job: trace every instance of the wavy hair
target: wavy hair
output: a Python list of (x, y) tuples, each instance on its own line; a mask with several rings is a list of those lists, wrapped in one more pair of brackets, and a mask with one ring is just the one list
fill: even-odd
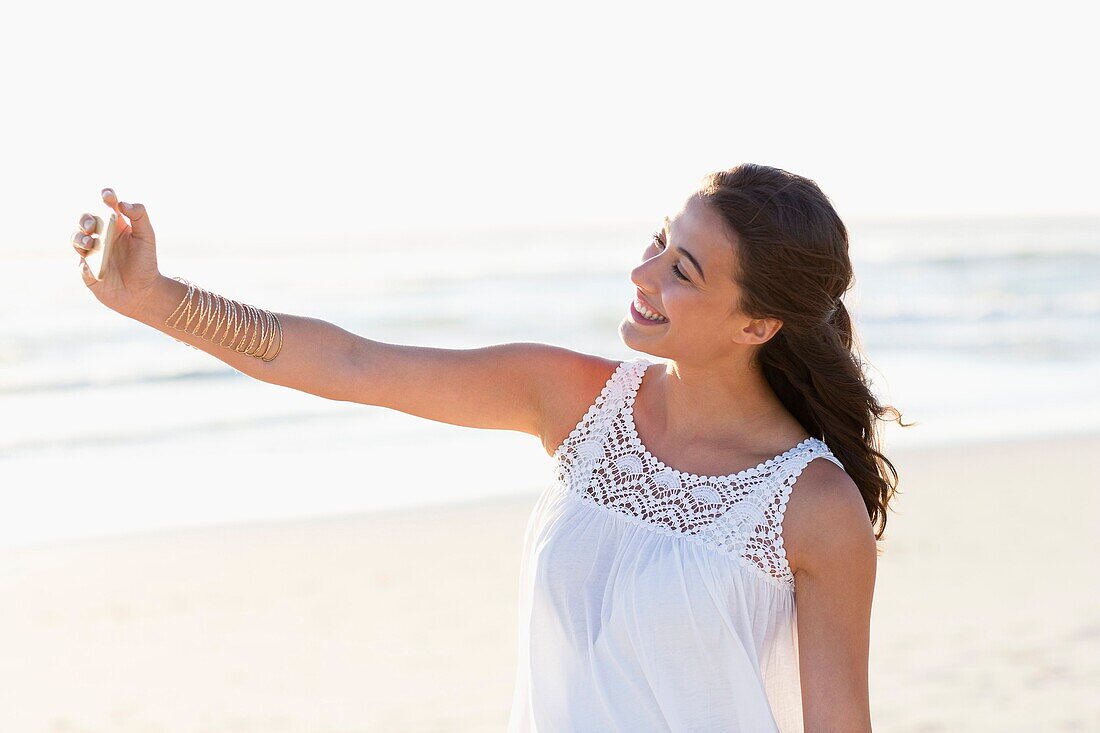
[(830, 202), (814, 181), (778, 168), (748, 163), (705, 176), (697, 195), (719, 213), (737, 244), (733, 277), (743, 292), (737, 308), (751, 318), (777, 318), (783, 324), (777, 333), (756, 350), (753, 359), (780, 400), (810, 434), (821, 438), (839, 459), (861, 493), (878, 540), (885, 532), (887, 507), (897, 491), (898, 473), (882, 452), (878, 420), (895, 420), (904, 428), (899, 410), (879, 403), (869, 387), (863, 367), (867, 364), (856, 341), (851, 318), (841, 298), (852, 286), (854, 274), (849, 255), (848, 231)]

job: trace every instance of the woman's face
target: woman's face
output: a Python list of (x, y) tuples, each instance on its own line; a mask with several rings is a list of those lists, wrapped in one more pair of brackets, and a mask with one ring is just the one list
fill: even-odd
[(633, 303), (619, 329), (622, 342), (637, 351), (682, 361), (702, 361), (730, 355), (739, 344), (759, 343), (763, 326), (734, 309), (741, 293), (733, 278), (736, 241), (731, 241), (719, 215), (696, 195), (692, 195), (672, 218), (665, 217), (664, 228), (656, 232), (644, 251), (643, 262), (631, 272), (631, 278), (643, 303), (668, 320), (650, 321), (633, 312)]

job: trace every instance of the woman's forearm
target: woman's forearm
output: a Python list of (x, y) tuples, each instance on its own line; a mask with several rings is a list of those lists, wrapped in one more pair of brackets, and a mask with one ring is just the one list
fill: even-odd
[[(166, 276), (161, 276), (157, 286), (145, 300), (133, 318), (217, 358), (242, 373), (256, 379), (331, 399), (341, 399), (351, 353), (361, 338), (331, 323), (314, 318), (277, 313), (281, 326), (283, 343), (274, 359), (267, 361), (221, 344), (221, 334), (206, 333), (208, 338), (169, 326), (165, 321), (177, 309), (187, 292), (188, 285)], [(279, 339), (275, 336), (275, 342), (268, 354), (273, 353)], [(224, 338), (226, 343), (240, 344)]]

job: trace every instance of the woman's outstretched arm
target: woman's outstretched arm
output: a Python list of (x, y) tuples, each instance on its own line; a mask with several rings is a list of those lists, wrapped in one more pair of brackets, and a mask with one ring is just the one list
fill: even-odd
[(252, 378), (330, 399), (383, 407), (428, 419), (468, 427), (511, 430), (540, 435), (545, 403), (557, 386), (577, 369), (582, 355), (563, 348), (541, 343), (512, 343), (467, 349), (448, 349), (385, 343), (359, 336), (329, 322), (311, 317), (276, 313), (282, 327), (282, 346), (274, 360), (264, 361), (164, 323), (188, 292), (185, 283), (163, 276), (132, 318), (206, 352)]
[[(111, 188), (100, 193), (113, 212), (108, 228), (93, 214), (82, 214), (72, 244), (80, 256), (81, 277), (98, 301), (119, 313), (150, 326), (215, 357), (249, 377), (330, 399), (380, 406), (437, 421), (468, 427), (513, 430), (541, 436), (546, 416), (567, 380), (588, 378), (590, 358), (567, 349), (539, 343), (511, 343), (471, 349), (447, 349), (390, 344), (361, 337), (331, 323), (312, 317), (273, 313), (277, 320), (258, 310), (249, 312), (238, 341), (235, 335), (226, 342), (226, 320), (211, 316), (243, 310), (244, 304), (232, 300), (232, 294), (212, 293), (161, 274), (157, 264), (156, 237), (144, 204), (119, 202)], [(97, 250), (108, 251), (98, 277), (90, 271), (85, 257)], [(199, 322), (188, 328), (185, 305), (190, 305)], [(210, 327), (219, 321), (222, 331)]]
[[(333, 324), (316, 318), (276, 312), (281, 328), (282, 345), (274, 359), (267, 361), (220, 344), (222, 331), (205, 338), (188, 330), (175, 328), (170, 323), (184, 324), (182, 320), (166, 322), (184, 299), (189, 285), (161, 274), (138, 308), (128, 315), (134, 319), (213, 356), (249, 377), (331, 399), (343, 399), (333, 394), (340, 391), (343, 365), (357, 336)], [(244, 338), (244, 334), (235, 342), (230, 339), (225, 343), (240, 343)]]

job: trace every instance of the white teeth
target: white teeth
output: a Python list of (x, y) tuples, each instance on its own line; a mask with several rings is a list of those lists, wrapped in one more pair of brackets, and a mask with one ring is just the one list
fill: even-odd
[(666, 321), (666, 318), (653, 312), (640, 302), (636, 300), (634, 303), (635, 308), (649, 320), (658, 321)]

